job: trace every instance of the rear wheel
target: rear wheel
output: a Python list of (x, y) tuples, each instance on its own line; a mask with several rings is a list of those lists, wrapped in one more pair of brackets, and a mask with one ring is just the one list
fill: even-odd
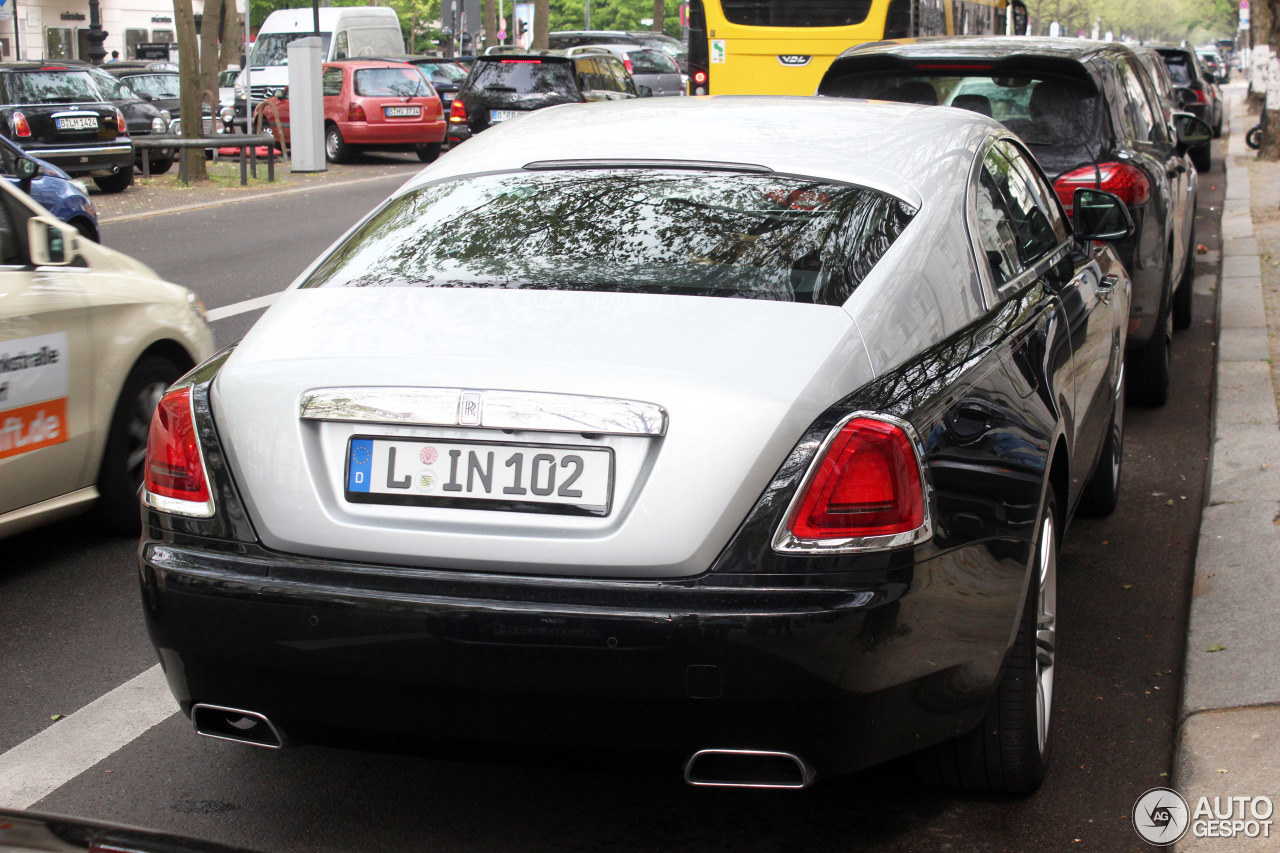
[(135, 536), (140, 530), (139, 494), (143, 479), (143, 466), (151, 420), (158, 402), (169, 385), (182, 375), (183, 370), (170, 359), (160, 356), (148, 356), (139, 361), (128, 375), (116, 404), (96, 484), (100, 495), (97, 510), (104, 525), (113, 532)]
[(1115, 401), (1103, 448), (1098, 463), (1082, 494), (1079, 510), (1082, 514), (1098, 517), (1108, 516), (1113, 513), (1118, 503), (1123, 457), (1123, 444), (1124, 390), (1122, 386)]
[(94, 177), (94, 182), (102, 192), (112, 194), (122, 192), (133, 183), (133, 168), (129, 167), (111, 175)]
[(973, 731), (923, 752), (917, 757), (916, 768), (926, 782), (970, 790), (1006, 793), (1028, 793), (1037, 789), (1043, 781), (1049, 759), (1056, 652), (1056, 584), (1058, 545), (1056, 501), (1051, 490), (1044, 503), (1033, 553), (1031, 574), (1015, 641), (1006, 658), (996, 694), (982, 724)]
[(1195, 275), (1196, 243), (1195, 226), (1193, 222), (1188, 243), (1186, 257), (1180, 282), (1173, 295), (1172, 313), (1173, 317), (1173, 329), (1182, 331), (1191, 325), (1192, 319), (1193, 284)]
[(416, 153), (421, 162), (432, 162), (437, 159), (440, 155), (442, 147), (442, 143), (431, 143), (423, 145), (416, 146)]
[(152, 160), (150, 164), (150, 172), (154, 175), (160, 175), (166, 173), (172, 166), (174, 158), (171, 156), (167, 157), (157, 157)]
[(350, 148), (343, 138), (340, 131), (336, 125), (328, 124), (325, 130), (325, 148), (326, 158), (332, 163), (344, 163), (350, 158)]

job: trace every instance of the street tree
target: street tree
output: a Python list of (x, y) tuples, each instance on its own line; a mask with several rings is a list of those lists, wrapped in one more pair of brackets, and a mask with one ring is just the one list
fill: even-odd
[[(185, 119), (182, 123), (182, 137), (187, 138), (198, 138), (202, 133), (201, 110), (201, 92), (208, 88), (217, 91), (215, 74), (210, 86), (206, 86), (201, 69), (199, 46), (191, 0), (174, 0), (175, 26), (179, 49), (180, 113)], [(198, 149), (186, 149), (179, 155), (186, 158), (188, 180), (200, 183), (208, 179), (203, 151)]]
[[(1267, 45), (1270, 49), (1270, 61), (1273, 66), (1280, 55), (1280, 0), (1264, 0), (1253, 4), (1251, 23), (1254, 46)], [(1271, 89), (1270, 75), (1268, 73), (1266, 102), (1262, 120), (1263, 134), (1258, 158), (1273, 161), (1280, 160), (1280, 111), (1274, 98), (1270, 97)]]

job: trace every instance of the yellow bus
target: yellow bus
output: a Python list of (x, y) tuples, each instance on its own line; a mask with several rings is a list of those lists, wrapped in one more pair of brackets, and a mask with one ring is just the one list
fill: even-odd
[(849, 47), (866, 42), (937, 35), (983, 35), (1026, 32), (1027, 15), (1024, 0), (691, 0), (689, 7), (689, 94), (813, 94), (832, 60)]

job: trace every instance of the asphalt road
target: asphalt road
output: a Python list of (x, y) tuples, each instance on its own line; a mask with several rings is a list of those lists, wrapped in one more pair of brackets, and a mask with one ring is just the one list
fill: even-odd
[[(926, 787), (914, 781), (906, 761), (827, 781), (803, 792), (719, 791), (684, 787), (675, 768), (472, 763), (313, 748), (272, 752), (196, 737), (176, 714), (39, 801), (36, 810), (112, 820), (265, 850), (663, 850), (1020, 851), (1033, 850), (1147, 850), (1128, 823), (1132, 803), (1147, 788), (1168, 783), (1193, 559), (1206, 469), (1214, 329), (1216, 253), (1200, 256), (1194, 324), (1174, 339), (1174, 387), (1168, 405), (1159, 410), (1127, 409), (1122, 504), (1109, 520), (1077, 520), (1066, 536), (1060, 567), (1060, 641), (1053, 765), (1042, 791), (1028, 798), (974, 797)], [(0, 754), (155, 664), (138, 603), (133, 541), (100, 537), (82, 521), (73, 520), (0, 542)], [(105, 240), (197, 291), (212, 309), (276, 291), (401, 180), (379, 182), (105, 226)], [(1224, 176), (1216, 142), (1213, 170), (1201, 176), (1198, 241), (1216, 252)], [(239, 338), (259, 312), (247, 312), (214, 324), (220, 346)]]

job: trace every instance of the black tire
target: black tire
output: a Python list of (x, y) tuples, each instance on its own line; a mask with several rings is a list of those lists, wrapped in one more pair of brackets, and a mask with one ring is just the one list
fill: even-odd
[(1189, 152), (1195, 169), (1199, 172), (1207, 172), (1211, 167), (1211, 151), (1209, 142), (1198, 146), (1192, 147)]
[(1048, 492), (1038, 525), (1030, 579), (1014, 644), (1006, 656), (1000, 681), (982, 724), (973, 731), (919, 753), (915, 761), (916, 770), (925, 782), (964, 790), (1023, 795), (1035, 791), (1043, 781), (1051, 753), (1053, 672), (1056, 655), (1056, 586), (1059, 521), (1053, 491)]
[(350, 147), (344, 140), (338, 127), (334, 124), (328, 124), (325, 128), (325, 154), (329, 162), (338, 163), (343, 163), (350, 159), (351, 152)]
[(1103, 447), (1096, 467), (1084, 489), (1079, 506), (1079, 513), (1093, 517), (1103, 517), (1111, 515), (1118, 505), (1123, 461), (1124, 407), (1124, 391), (1123, 386), (1116, 398)]
[[(1149, 341), (1140, 348), (1128, 352), (1126, 359), (1127, 389), (1128, 401), (1144, 406), (1155, 407), (1163, 406), (1167, 402), (1170, 379), (1172, 332), (1172, 321), (1169, 304), (1163, 304), (1157, 317), (1156, 328)], [(1172, 303), (1172, 294), (1167, 300)]]
[(111, 175), (95, 177), (93, 179), (98, 188), (105, 193), (113, 194), (121, 192), (128, 188), (133, 182), (133, 168), (128, 168)]
[(153, 159), (150, 164), (150, 173), (153, 175), (160, 175), (164, 174), (170, 170), (175, 159), (171, 156), (169, 157), (161, 157)]
[(1193, 221), (1188, 243), (1186, 257), (1179, 284), (1173, 295), (1172, 302), (1173, 328), (1177, 330), (1185, 330), (1192, 324), (1193, 285), (1195, 276), (1196, 252), (1196, 241), (1195, 226)]
[(125, 535), (137, 535), (140, 530), (139, 492), (143, 477), (143, 464), (151, 419), (157, 403), (165, 391), (184, 371), (170, 359), (159, 356), (147, 356), (134, 365), (124, 384), (116, 404), (97, 480), (99, 499), (96, 511), (107, 530)]
[(75, 226), (82, 236), (89, 240), (96, 243), (100, 243), (100, 236), (97, 230), (89, 220), (81, 218), (75, 218), (68, 223)]
[(431, 143), (423, 145), (416, 146), (416, 153), (421, 162), (434, 162), (440, 155), (442, 147), (442, 143)]
[(1245, 139), (1246, 144), (1250, 149), (1257, 150), (1261, 148), (1263, 132), (1261, 125), (1256, 125), (1247, 132)]

